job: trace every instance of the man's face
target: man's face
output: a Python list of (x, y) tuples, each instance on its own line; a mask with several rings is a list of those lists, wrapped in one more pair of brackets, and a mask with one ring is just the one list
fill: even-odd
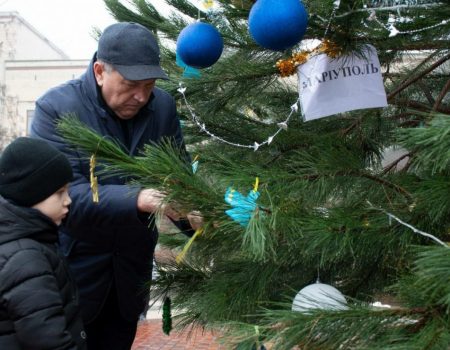
[(132, 81), (124, 79), (122, 75), (116, 70), (109, 71), (105, 70), (103, 64), (99, 62), (94, 62), (94, 72), (97, 82), (101, 89), (103, 97), (106, 103), (115, 113), (121, 119), (132, 119), (148, 101), (150, 97), (156, 81), (155, 79)]

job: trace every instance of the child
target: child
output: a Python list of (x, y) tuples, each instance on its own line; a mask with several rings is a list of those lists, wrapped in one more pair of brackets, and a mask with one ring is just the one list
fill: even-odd
[(61, 152), (44, 141), (20, 136), (8, 146), (0, 156), (0, 349), (24, 349), (28, 350), (61, 349), (69, 349), (73, 350), (86, 349), (85, 335), (78, 307), (77, 293), (64, 259), (57, 251), (58, 226), (67, 214), (71, 200), (68, 193), (68, 184), (72, 177), (72, 171), (68, 160)]

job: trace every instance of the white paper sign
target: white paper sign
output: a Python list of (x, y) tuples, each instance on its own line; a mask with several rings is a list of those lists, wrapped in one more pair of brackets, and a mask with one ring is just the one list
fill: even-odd
[(342, 56), (336, 59), (332, 59), (323, 54), (312, 57), (304, 64), (297, 67), (300, 100), (303, 114), (305, 121), (313, 120), (332, 115), (353, 110), (387, 106), (387, 100), (382, 78), (379, 60), (374, 46), (367, 45), (367, 49), (361, 58), (354, 55)]

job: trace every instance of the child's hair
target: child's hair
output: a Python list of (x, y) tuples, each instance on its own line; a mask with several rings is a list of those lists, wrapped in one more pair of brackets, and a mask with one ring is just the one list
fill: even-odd
[(16, 204), (23, 206), (30, 207), (44, 200), (49, 197), (59, 189), (71, 181), (73, 174), (69, 161), (64, 154), (45, 141), (26, 137), (19, 137), (6, 147), (0, 157), (0, 195), (6, 199), (11, 200)]

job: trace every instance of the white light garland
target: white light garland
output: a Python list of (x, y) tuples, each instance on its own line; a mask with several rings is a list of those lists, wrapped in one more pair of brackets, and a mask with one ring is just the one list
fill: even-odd
[(202, 131), (212, 138), (226, 144), (236, 147), (254, 149), (252, 150), (257, 151), (260, 147), (265, 145), (269, 145), (278, 134), (283, 130), (287, 130), (289, 122), (293, 114), (299, 110), (299, 105), (298, 107), (299, 100), (297, 99), (295, 103), (291, 105), (291, 109), (289, 114), (287, 118), (282, 122), (276, 123), (279, 128), (274, 134), (270, 136), (264, 141), (260, 143), (256, 142), (250, 145), (245, 145), (228, 141), (214, 134), (207, 129), (204, 123), (201, 123), (199, 118), (195, 113), (193, 108), (189, 104), (185, 95), (186, 89), (180, 81), (177, 91), (183, 96), (183, 99), (188, 110), (191, 115), (193, 121), (200, 129)]
[(384, 211), (388, 216), (391, 219), (393, 219), (412, 230), (414, 232), (431, 239), (435, 241), (448, 249), (450, 248), (450, 246), (436, 237), (430, 234), (420, 230), (409, 224), (405, 222), (404, 222), (394, 215), (388, 212)]
[(331, 23), (335, 16), (336, 12), (338, 9), (340, 5), (340, 1), (342, 0), (335, 0), (333, 3), (333, 9), (329, 19), (327, 25), (324, 35), (325, 38), (328, 33)]
[(368, 200), (367, 202), (370, 206), (370, 207), (383, 212), (384, 213), (389, 217), (389, 223), (391, 223), (391, 219), (393, 219), (398, 222), (404, 226), (408, 227), (410, 229), (414, 232), (431, 239), (445, 247), (445, 248), (450, 249), (450, 246), (436, 237), (430, 234), (420, 230), (409, 224), (403, 221), (394, 215), (388, 212), (383, 209), (374, 207)]
[(394, 24), (396, 21), (394, 15), (390, 16), (387, 24), (382, 23), (376, 16), (376, 11), (392, 11), (397, 10), (398, 13), (402, 9), (413, 9), (428, 8), (440, 5), (439, 3), (422, 4), (412, 5), (396, 5), (384, 7), (370, 7), (365, 6), (364, 8), (353, 10), (342, 14), (336, 15), (336, 12), (340, 4), (340, 0), (336, 0), (333, 4), (333, 11), (330, 18), (326, 19), (317, 15), (316, 15), (322, 22), (327, 22), (327, 26), (325, 32), (325, 36), (329, 29), (331, 22), (333, 18), (340, 18), (345, 17), (352, 14), (360, 12), (369, 12), (369, 17), (366, 19), (369, 21), (374, 21), (378, 24), (385, 29), (390, 32), (389, 37), (395, 36), (399, 34), (412, 34), (420, 32), (429, 30), (450, 23), (450, 19), (443, 20), (439, 23), (419, 29), (417, 29), (406, 31), (400, 31), (396, 28)]
[(354, 10), (341, 14), (335, 16), (336, 18), (340, 18), (360, 12), (383, 11), (387, 11), (398, 10), (403, 8), (408, 9), (414, 9), (427, 8), (436, 6), (441, 5), (438, 3), (431, 3), (431, 4), (409, 5), (396, 5), (384, 7), (366, 7), (359, 9)]
[(407, 31), (400, 31), (395, 27), (394, 23), (396, 22), (395, 17), (390, 17), (387, 25), (383, 24), (376, 16), (372, 11), (368, 19), (370, 21), (374, 21), (387, 30), (390, 31), (389, 37), (391, 37), (395, 36), (399, 34), (412, 34), (420, 32), (425, 31), (445, 25), (449, 23), (450, 23), (450, 19), (444, 20), (443, 20), (439, 23), (426, 27), (420, 29), (416, 29)]

